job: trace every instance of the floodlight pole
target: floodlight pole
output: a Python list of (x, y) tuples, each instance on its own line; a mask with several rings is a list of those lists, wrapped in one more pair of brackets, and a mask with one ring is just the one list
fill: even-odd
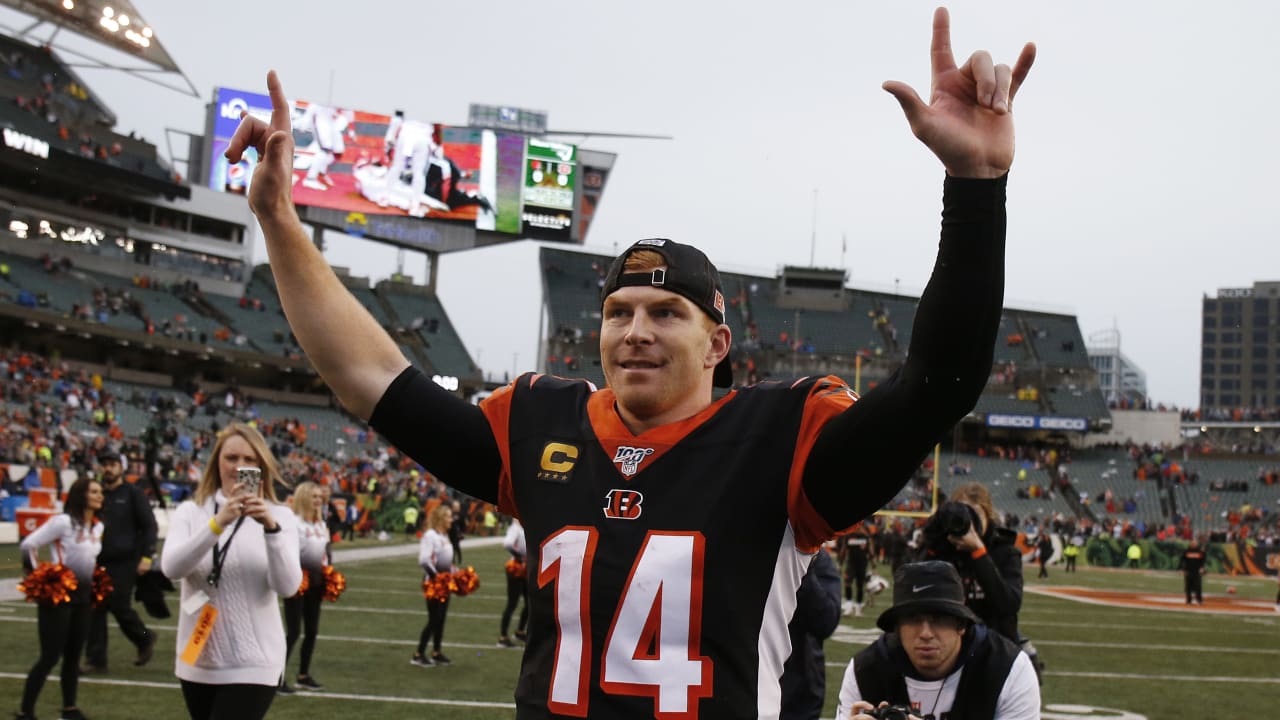
[(812, 224), (811, 231), (811, 250), (809, 266), (813, 268), (815, 264), (816, 242), (816, 228), (818, 201), (818, 189), (815, 188), (813, 192)]

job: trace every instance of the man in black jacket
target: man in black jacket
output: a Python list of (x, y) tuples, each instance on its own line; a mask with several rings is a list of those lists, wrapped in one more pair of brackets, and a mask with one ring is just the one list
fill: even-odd
[(879, 617), (876, 624), (887, 633), (855, 656), (845, 671), (836, 712), (837, 720), (869, 720), (868, 711), (886, 703), (906, 710), (911, 718), (985, 718), (995, 720), (1038, 720), (1040, 716), (1040, 692), (1034, 669), (1028, 656), (1015, 644), (998, 633), (989, 631), (966, 605), (960, 578), (953, 564), (937, 560), (903, 565), (894, 575), (894, 605)]
[(93, 609), (86, 649), (86, 665), (81, 669), (84, 674), (107, 672), (107, 613), (113, 614), (121, 630), (138, 650), (134, 665), (144, 666), (152, 657), (156, 640), (155, 634), (147, 629), (131, 602), (137, 577), (151, 569), (157, 534), (157, 527), (151, 507), (143, 491), (131, 483), (125, 482), (120, 454), (105, 449), (98, 457), (104, 494), (103, 506), (99, 513), (104, 525), (101, 550), (97, 561), (111, 579), (114, 590), (103, 606)]

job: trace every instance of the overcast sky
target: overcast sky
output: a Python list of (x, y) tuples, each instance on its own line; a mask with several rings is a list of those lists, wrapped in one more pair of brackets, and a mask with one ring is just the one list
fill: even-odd
[[(412, 117), (464, 124), (469, 101), (547, 110), (551, 128), (672, 135), (672, 141), (589, 139), (583, 145), (620, 154), (587, 245), (609, 253), (641, 237), (663, 236), (699, 244), (722, 269), (771, 275), (779, 265), (809, 263), (817, 192), (815, 264), (847, 267), (854, 287), (919, 293), (928, 279), (936, 245), (942, 168), (910, 134), (895, 102), (879, 88), (884, 79), (906, 80), (927, 96), (931, 2), (668, 2), (406, 3), (401, 0), (293, 3), (234, 0), (196, 4), (183, 0), (135, 0), (138, 10), (201, 93), (196, 100), (126, 76), (84, 70), (84, 77), (120, 117), (119, 130), (135, 129), (164, 148), (164, 127), (200, 132), (213, 86), (262, 89), (267, 68), (278, 69), (288, 95), (385, 113), (401, 107)], [(1276, 204), (1277, 128), (1280, 3), (979, 1), (950, 3), (957, 59), (981, 47), (1010, 64), (1025, 40), (1038, 43), (1038, 59), (1014, 106), (1019, 145), (1010, 181), (1006, 305), (1076, 314), (1085, 335), (1117, 327), (1125, 354), (1147, 371), (1152, 398), (1188, 407), (1198, 403), (1200, 305), (1204, 294), (1280, 278)], [(439, 292), (473, 355), (490, 374), (534, 367), (538, 315), (537, 246), (526, 242), (442, 259)], [(381, 279), (395, 270), (396, 252), (330, 234), (329, 261)], [(410, 253), (406, 270), (422, 277), (423, 256)]]

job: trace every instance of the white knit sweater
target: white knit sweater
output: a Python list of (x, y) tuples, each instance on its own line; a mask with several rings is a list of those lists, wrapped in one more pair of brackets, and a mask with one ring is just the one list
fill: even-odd
[[(161, 560), (161, 569), (170, 579), (180, 579), (183, 608), (179, 613), (175, 674), (179, 679), (206, 684), (244, 684), (277, 685), (285, 666), (285, 636), (277, 598), (295, 595), (302, 578), (295, 515), (285, 506), (273, 506), (271, 513), (281, 531), (266, 535), (261, 524), (246, 517), (231, 543), (217, 589), (208, 584), (207, 577), (212, 569), (212, 553), (215, 543), (222, 548), (231, 537), (233, 527), (225, 528), (221, 535), (215, 535), (209, 527), (216, 503), (221, 508), (226, 501), (221, 492), (200, 506), (191, 501), (183, 502), (172, 516)], [(203, 591), (218, 611), (213, 630), (195, 665), (184, 663), (181, 658), (200, 612), (186, 612), (187, 600)]]

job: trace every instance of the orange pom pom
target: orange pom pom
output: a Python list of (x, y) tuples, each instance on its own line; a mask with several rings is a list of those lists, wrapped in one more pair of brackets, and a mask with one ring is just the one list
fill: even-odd
[(423, 592), (425, 600), (434, 601), (442, 601), (448, 598), (451, 593), (452, 578), (450, 573), (444, 572), (440, 572), (433, 578), (427, 579), (423, 581)]
[(518, 579), (525, 577), (527, 569), (525, 564), (512, 558), (507, 561), (505, 565), (505, 570), (510, 577)]
[(302, 573), (302, 579), (297, 591), (293, 597), (301, 597), (307, 592), (310, 586), (309, 572), (304, 569)]
[(331, 602), (336, 601), (346, 589), (346, 583), (345, 576), (331, 566), (326, 566), (323, 570), (325, 585), (324, 599)]
[(112, 580), (103, 566), (95, 567), (93, 576), (92, 595), (92, 607), (97, 608), (104, 607), (108, 599), (114, 591), (114, 586)]
[(78, 582), (73, 572), (61, 564), (42, 563), (18, 584), (18, 590), (24, 593), (27, 601), (50, 605), (57, 605), (70, 602), (72, 592), (78, 588)]
[(469, 567), (453, 572), (453, 591), (460, 596), (466, 596), (473, 592), (479, 587), (480, 583), (478, 576), (473, 567)]

